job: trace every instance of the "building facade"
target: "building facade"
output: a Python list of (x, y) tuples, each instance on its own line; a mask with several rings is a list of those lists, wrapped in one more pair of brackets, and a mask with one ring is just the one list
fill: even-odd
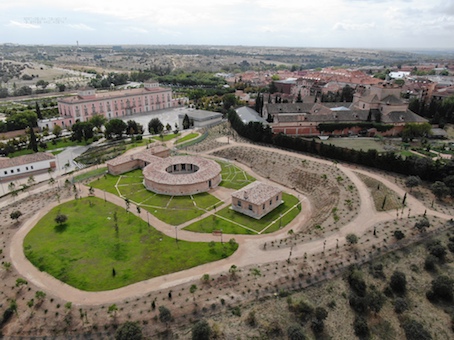
[(256, 181), (237, 191), (232, 194), (232, 203), (231, 208), (236, 211), (256, 219), (260, 219), (283, 203), (282, 198), (282, 191), (278, 188), (259, 181)]
[(95, 89), (89, 89), (81, 91), (77, 96), (65, 97), (58, 100), (59, 119), (41, 123), (40, 127), (45, 127), (52, 129), (55, 125), (59, 125), (64, 128), (71, 126), (77, 121), (85, 122), (96, 115), (101, 115), (108, 119), (119, 118), (136, 114), (164, 109), (173, 107), (175, 103), (172, 97), (172, 89), (160, 87), (158, 83), (146, 83), (143, 88), (130, 89), (97, 93)]
[(19, 178), (28, 177), (36, 174), (43, 173), (49, 170), (54, 170), (56, 167), (56, 157), (50, 153), (40, 152), (33, 154), (25, 155), (12, 158), (2, 157), (0, 159), (0, 181), (11, 181)]

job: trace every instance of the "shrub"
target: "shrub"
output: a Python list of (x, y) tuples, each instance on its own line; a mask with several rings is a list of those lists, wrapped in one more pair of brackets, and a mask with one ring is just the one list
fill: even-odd
[(357, 235), (356, 235), (352, 233), (351, 233), (346, 236), (346, 241), (347, 239), (348, 244), (353, 245), (353, 244), (357, 244), (358, 240), (358, 239)]
[(287, 331), (288, 339), (291, 340), (305, 340), (306, 338), (306, 337), (303, 332), (302, 328), (297, 325), (292, 325), (288, 327)]
[(369, 330), (368, 326), (367, 321), (363, 316), (357, 315), (355, 318), (353, 326), (354, 328), (355, 335), (356, 335), (361, 338), (364, 338), (369, 336)]
[(212, 330), (210, 326), (206, 320), (201, 320), (194, 324), (192, 328), (192, 339), (195, 340), (209, 340), (212, 332)]
[(415, 320), (409, 319), (405, 321), (404, 321), (402, 325), (403, 328), (406, 336), (407, 340), (428, 340), (433, 339), (428, 331), (424, 329), (423, 325)]
[(432, 272), (436, 270), (437, 259), (436, 257), (432, 255), (428, 255), (425, 260), (424, 264), (424, 268), (428, 271), (432, 271)]
[(405, 294), (406, 290), (406, 277), (404, 273), (399, 271), (394, 271), (394, 272), (391, 277), (390, 282), (390, 286), (395, 293), (400, 294)]
[(395, 236), (396, 240), (400, 240), (404, 238), (405, 238), (405, 234), (401, 231), (400, 230), (396, 230), (395, 232), (394, 230), (394, 238)]
[(403, 298), (396, 298), (394, 302), (394, 311), (398, 314), (400, 314), (407, 310), (408, 310), (408, 305), (407, 301)]
[(130, 322), (128, 321), (118, 328), (115, 334), (115, 339), (118, 340), (138, 340), (142, 339), (142, 331), (137, 322)]
[(453, 300), (454, 280), (449, 277), (445, 275), (441, 275), (431, 282), (431, 290), (432, 294), (428, 293), (429, 294), (428, 298), (432, 301), (432, 297), (436, 299), (440, 299), (449, 302)]

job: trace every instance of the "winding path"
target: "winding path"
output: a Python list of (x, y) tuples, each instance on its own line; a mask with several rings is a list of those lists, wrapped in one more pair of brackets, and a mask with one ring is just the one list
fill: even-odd
[[(233, 263), (239, 267), (269, 263), (287, 259), (289, 255), (289, 248), (266, 250), (259, 248), (263, 243), (288, 237), (288, 230), (292, 229), (296, 232), (306, 224), (310, 217), (312, 208), (308, 199), (304, 197), (301, 200), (303, 213), (299, 214), (291, 223), (281, 230), (272, 234), (262, 235), (224, 235), (224, 239), (234, 238), (239, 244), (238, 250), (228, 258), (182, 271), (154, 278), (111, 291), (93, 292), (87, 292), (74, 288), (35, 268), (26, 258), (23, 251), (23, 241), (25, 236), (44, 215), (57, 204), (49, 205), (24, 223), (12, 238), (10, 250), (11, 261), (19, 273), (42, 290), (51, 292), (55, 295), (65, 300), (71, 301), (75, 304), (94, 305), (117, 302), (123, 299), (139, 297), (152, 292), (200, 279), (203, 274), (208, 273), (214, 275), (227, 272)], [(321, 238), (296, 245), (292, 247), (292, 257), (301, 257), (321, 252), (325, 246), (329, 248), (334, 248), (339, 240), (345, 243), (345, 236), (351, 232), (361, 235), (373, 227), (376, 223), (394, 219), (394, 212), (377, 212), (374, 207), (374, 203), (367, 187), (358, 177), (355, 172), (364, 174), (378, 180), (400, 195), (404, 195), (405, 191), (393, 183), (379, 175), (342, 164), (337, 164), (338, 168), (345, 173), (357, 187), (361, 205), (358, 215), (353, 220), (325, 238)], [(422, 215), (426, 210), (428, 214), (449, 220), (452, 216), (430, 210), (412, 196), (407, 193), (407, 206), (406, 210), (411, 209), (411, 216)], [(168, 236), (175, 237), (175, 227), (171, 226), (148, 214), (143, 208), (139, 215), (132, 206), (130, 212), (141, 217), (146, 222), (149, 217), (150, 224)], [(208, 153), (235, 145), (266, 150), (323, 163), (332, 164), (332, 162), (282, 150), (247, 144), (237, 143), (230, 141), (230, 143)], [(220, 241), (219, 236), (190, 232), (180, 229), (186, 225), (180, 225), (177, 238), (189, 241)], [(94, 194), (98, 197), (120, 206), (124, 206), (124, 200), (118, 196), (95, 189)], [(267, 182), (268, 180), (248, 169), (246, 170), (258, 179)], [(88, 188), (80, 186), (81, 196), (88, 196)], [(300, 196), (297, 192), (284, 188), (288, 192)], [(205, 214), (201, 218), (213, 213), (212, 211)], [(217, 195), (227, 195), (221, 191)], [(245, 168), (244, 164), (238, 166)]]

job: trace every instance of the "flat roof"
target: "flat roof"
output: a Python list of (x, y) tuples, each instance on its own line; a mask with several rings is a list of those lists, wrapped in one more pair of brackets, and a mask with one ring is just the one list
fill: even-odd
[(236, 111), (241, 120), (246, 124), (250, 122), (260, 122), (264, 124), (268, 124), (268, 122), (262, 117), (260, 117), (258, 113), (254, 110), (248, 107), (244, 106), (239, 108)]

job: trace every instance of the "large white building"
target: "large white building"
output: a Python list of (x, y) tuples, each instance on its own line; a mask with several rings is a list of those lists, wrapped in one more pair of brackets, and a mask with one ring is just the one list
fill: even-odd
[(56, 169), (56, 160), (54, 155), (44, 152), (37, 153), (10, 158), (6, 157), (0, 157), (0, 182), (5, 181), (11, 181), (16, 179), (30, 176), (48, 171), (50, 169)]

